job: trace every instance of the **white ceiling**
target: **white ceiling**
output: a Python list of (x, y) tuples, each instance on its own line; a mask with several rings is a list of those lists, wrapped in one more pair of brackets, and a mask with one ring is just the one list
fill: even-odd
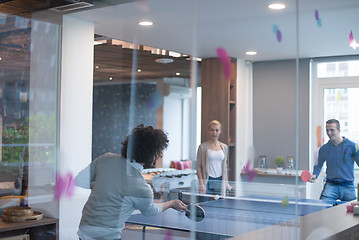
[[(117, 39), (140, 44), (178, 52), (204, 58), (215, 57), (217, 47), (224, 47), (231, 57), (255, 61), (290, 59), (296, 58), (297, 35), (299, 40), (299, 58), (350, 55), (355, 55), (359, 53), (359, 49), (353, 50), (349, 45), (349, 33), (353, 30), (353, 35), (359, 40), (359, 0), (298, 0), (298, 23), (296, 15), (297, 9), (295, 0), (279, 0), (287, 5), (285, 10), (274, 11), (267, 8), (268, 0), (140, 0), (132, 2), (68, 14), (71, 16), (95, 23), (95, 33)], [(282, 41), (278, 42), (275, 35), (272, 31), (273, 24), (277, 24), (282, 34)], [(140, 20), (150, 20), (154, 22), (153, 26), (146, 28), (137, 25)], [(323, 26), (318, 27), (314, 12), (317, 8)], [(256, 56), (246, 56), (245, 52), (250, 50), (259, 52)]]

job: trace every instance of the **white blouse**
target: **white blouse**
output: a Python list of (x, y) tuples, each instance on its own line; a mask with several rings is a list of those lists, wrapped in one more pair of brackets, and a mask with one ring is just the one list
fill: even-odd
[(207, 153), (208, 155), (208, 172), (209, 176), (213, 178), (217, 178), (222, 176), (222, 163), (224, 159), (224, 153), (222, 150), (218, 150), (218, 151), (208, 149)]

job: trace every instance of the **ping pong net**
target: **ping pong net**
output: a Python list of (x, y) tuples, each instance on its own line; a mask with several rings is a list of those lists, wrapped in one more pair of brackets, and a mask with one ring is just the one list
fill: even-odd
[[(205, 206), (214, 206), (222, 208), (227, 208), (249, 210), (262, 211), (269, 212), (271, 211), (270, 207), (277, 207), (279, 206), (284, 209), (288, 208), (293, 209), (297, 206), (300, 208), (316, 208), (314, 207), (325, 208), (331, 207), (334, 205), (332, 201), (325, 201), (313, 199), (307, 199), (289, 198), (286, 196), (280, 197), (276, 196), (256, 195), (236, 196), (238, 197), (206, 194), (202, 194), (190, 192), (180, 192), (178, 198), (186, 203), (198, 203)], [(221, 201), (226, 203), (214, 203), (217, 201)], [(263, 208), (263, 205), (270, 209)]]

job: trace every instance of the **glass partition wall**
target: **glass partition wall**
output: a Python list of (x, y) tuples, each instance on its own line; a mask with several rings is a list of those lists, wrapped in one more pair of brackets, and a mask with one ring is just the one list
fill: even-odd
[[(77, 239), (80, 221), (80, 235), (100, 239), (111, 238), (138, 239), (321, 239), (332, 236), (344, 236), (348, 229), (356, 225), (347, 209), (351, 201), (319, 199), (327, 178), (325, 164), (314, 184), (304, 177), (307, 169), (311, 175), (321, 147), (327, 142), (325, 121), (336, 117), (342, 124), (341, 134), (355, 142), (355, 93), (349, 96), (358, 83), (355, 69), (347, 66), (358, 60), (356, 45), (358, 4), (355, 0), (335, 3), (324, 1), (283, 1), (284, 6), (270, 6), (270, 1), (172, 1), (153, 0), (131, 1), (95, 1), (65, 2), (60, 7), (53, 2), (27, 15), (9, 11), (13, 1), (0, 4), (1, 43), (0, 48), (1, 146), (0, 195), (1, 211), (8, 206), (27, 205), (48, 218), (58, 220), (57, 228), (46, 228), (0, 232), (0, 237), (27, 234), (32, 238)], [(137, 210), (125, 220), (125, 206), (131, 209), (141, 191), (133, 190), (132, 194), (122, 192), (125, 185), (134, 190), (132, 163), (123, 168), (111, 168), (103, 175), (113, 176), (100, 189), (95, 179), (103, 174), (96, 171), (96, 177), (82, 169), (102, 161), (100, 157), (109, 152), (120, 155), (125, 138), (140, 124), (164, 130), (169, 140), (167, 150), (140, 173), (150, 187), (154, 205), (180, 199), (192, 212), (182, 213), (170, 208), (154, 216), (144, 216)], [(86, 187), (76, 176), (80, 173), (88, 173), (88, 179), (95, 180)], [(200, 215), (190, 204), (197, 204), (206, 214)], [(107, 223), (108, 217), (115, 220), (117, 224)], [(347, 223), (341, 226), (332, 219)], [(356, 159), (356, 146), (351, 159)], [(112, 193), (121, 197), (108, 198)]]

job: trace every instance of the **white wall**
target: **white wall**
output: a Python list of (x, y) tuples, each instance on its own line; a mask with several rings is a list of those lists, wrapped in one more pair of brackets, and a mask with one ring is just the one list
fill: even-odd
[(168, 96), (164, 97), (163, 110), (163, 128), (168, 134), (169, 144), (168, 149), (164, 151), (163, 156), (163, 168), (169, 168), (172, 160), (184, 160), (189, 159), (189, 141), (190, 135), (189, 131), (190, 111), (190, 99), (185, 99)]

